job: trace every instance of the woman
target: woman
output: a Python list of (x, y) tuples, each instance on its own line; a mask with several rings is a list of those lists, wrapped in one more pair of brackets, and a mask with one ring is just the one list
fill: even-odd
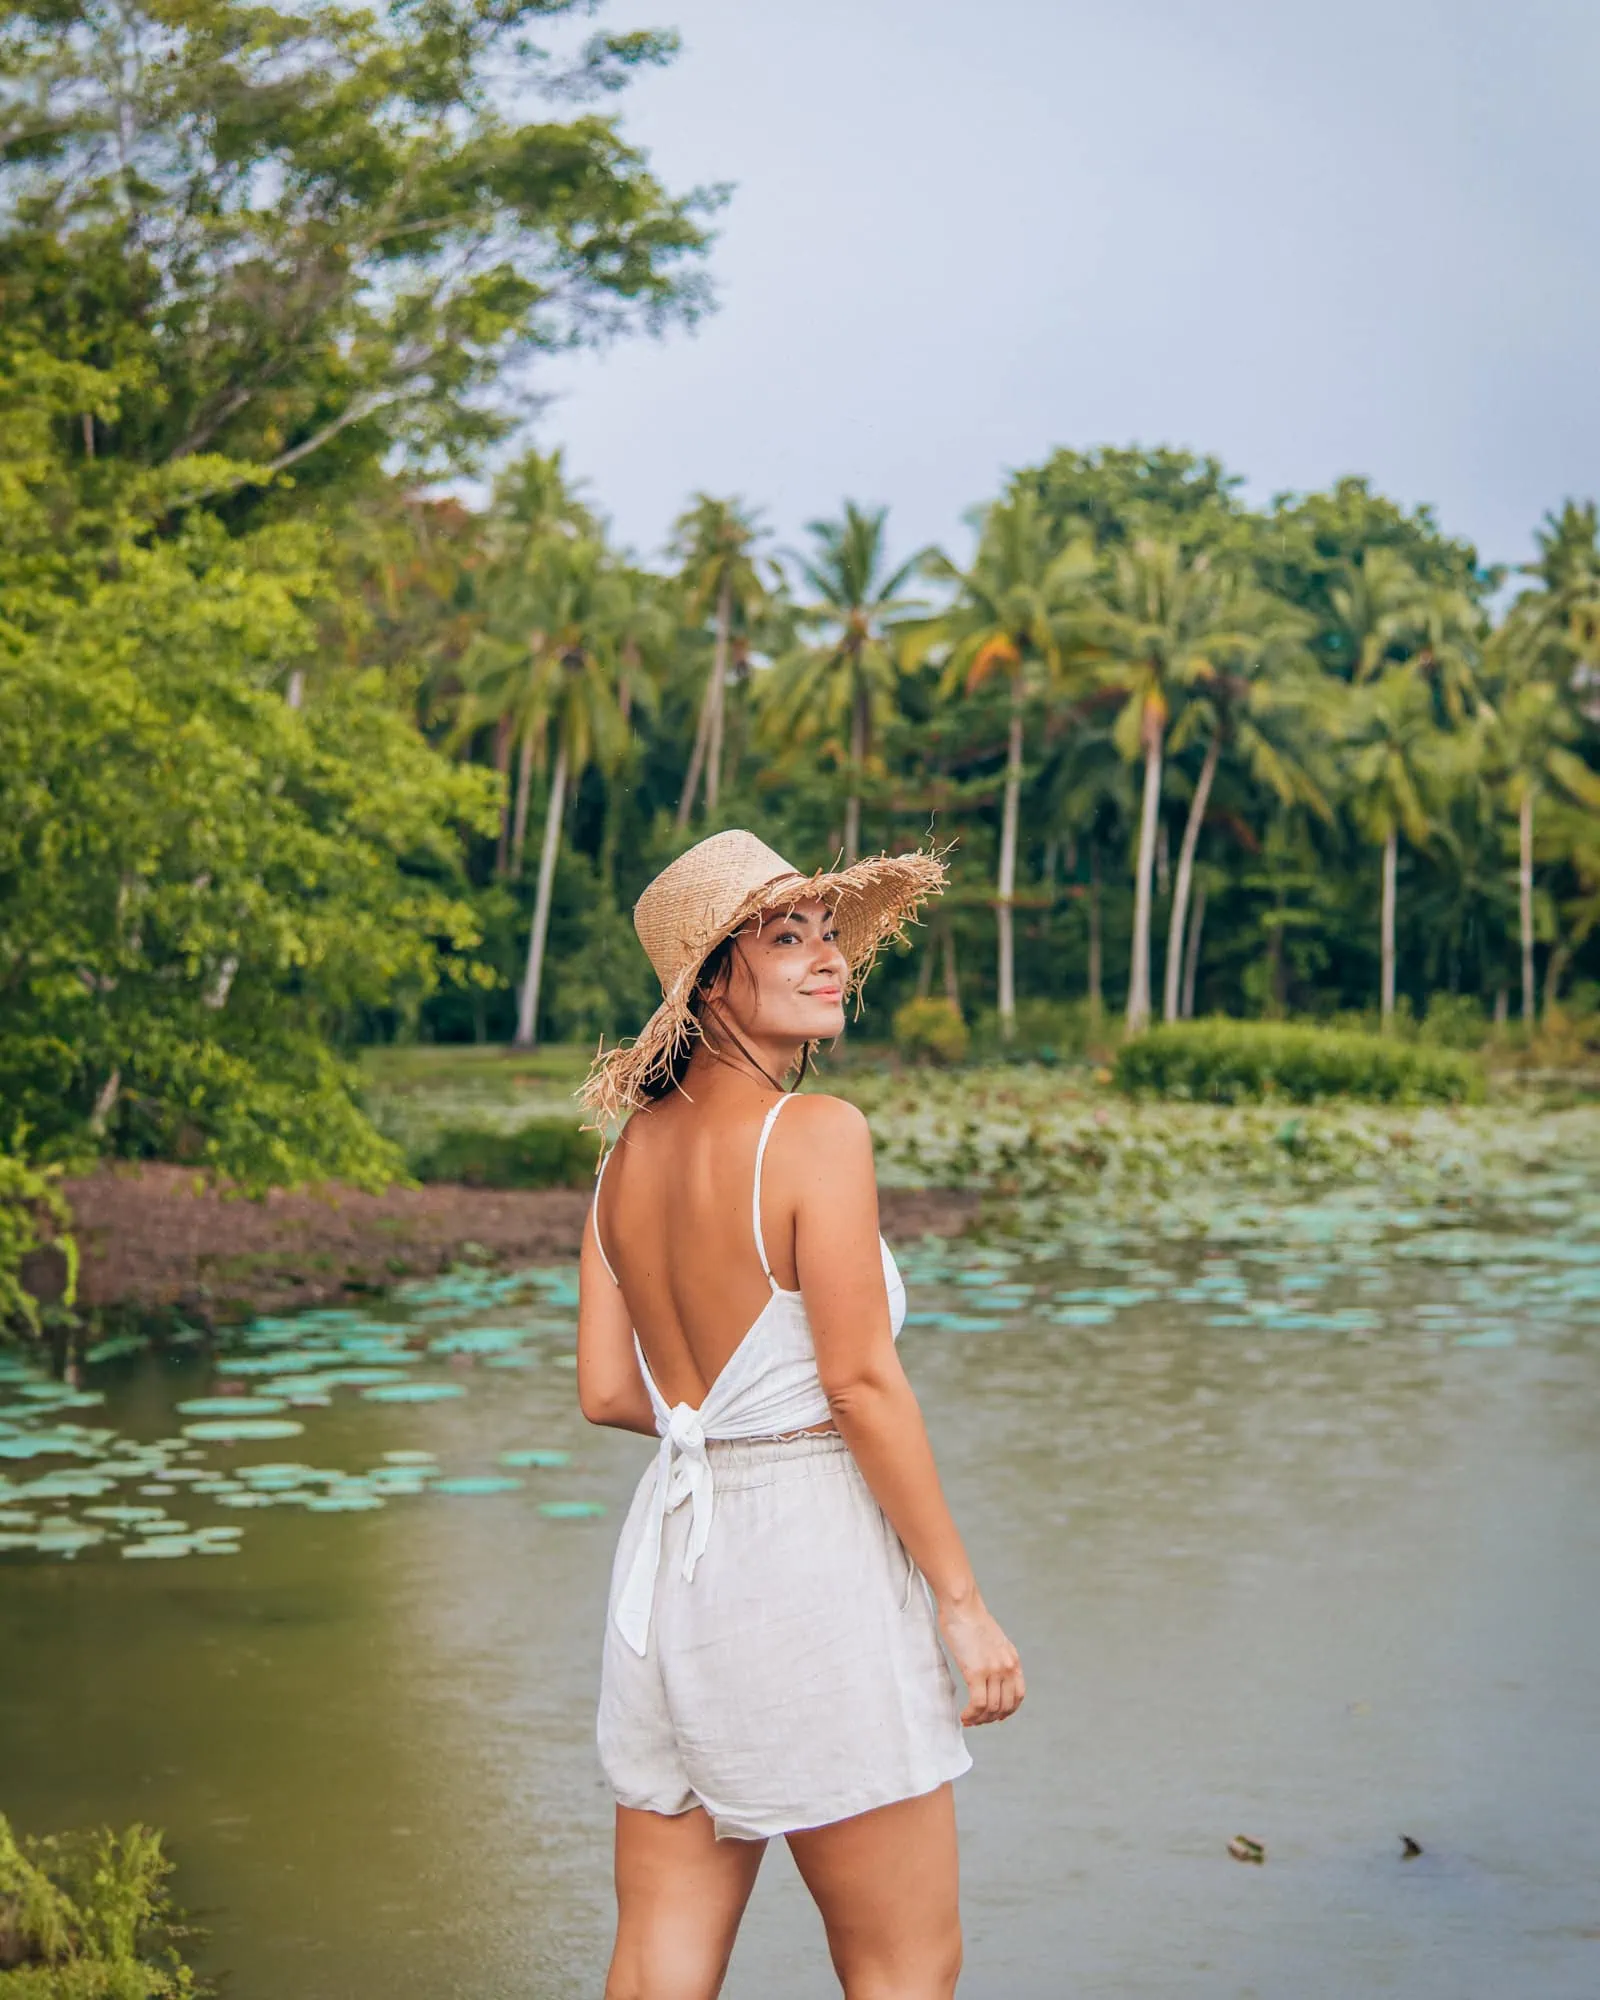
[[(952, 1780), (971, 1765), (960, 1727), (1007, 1718), (1024, 1698), (1019, 1657), (984, 1604), (941, 1489), (918, 1406), (895, 1353), (905, 1291), (879, 1230), (870, 1133), (856, 1108), (825, 1095), (786, 1096), (783, 1080), (844, 1027), (844, 1006), (882, 944), (945, 879), (933, 856), (885, 857), (806, 879), (751, 834), (732, 830), (704, 841), (669, 866), (642, 895), (634, 919), (665, 996), (638, 1042), (599, 1058), (584, 1093), (598, 1119), (634, 1112), (602, 1167), (581, 1257), (577, 1388), (588, 1420), (661, 1438), (620, 1535), (607, 1620), (599, 1718), (601, 1760), (617, 1799), (615, 1865), (619, 1918), (606, 2000), (707, 2000), (718, 1993), (768, 1837), (783, 1834), (823, 1918), (834, 1965), (849, 2000), (937, 2000), (953, 1992), (961, 1958)], [(963, 1709), (939, 1644), (941, 1635), (967, 1685)]]

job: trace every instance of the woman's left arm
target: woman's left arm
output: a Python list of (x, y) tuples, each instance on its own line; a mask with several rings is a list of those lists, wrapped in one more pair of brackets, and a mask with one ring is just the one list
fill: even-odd
[(656, 1436), (655, 1412), (637, 1362), (631, 1317), (620, 1289), (605, 1267), (595, 1234), (594, 1211), (592, 1205), (584, 1230), (580, 1256), (577, 1367), (578, 1396), (582, 1415), (591, 1423)]

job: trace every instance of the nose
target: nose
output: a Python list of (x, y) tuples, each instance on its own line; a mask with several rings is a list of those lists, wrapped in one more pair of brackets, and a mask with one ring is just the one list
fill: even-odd
[(833, 971), (842, 979), (848, 969), (848, 963), (837, 940), (820, 939), (813, 961), (814, 972)]

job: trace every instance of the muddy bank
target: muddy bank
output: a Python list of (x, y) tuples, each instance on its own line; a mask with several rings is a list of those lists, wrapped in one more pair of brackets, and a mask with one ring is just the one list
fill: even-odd
[[(312, 1193), (274, 1192), (258, 1202), (230, 1196), (181, 1167), (147, 1166), (103, 1170), (65, 1184), (82, 1253), (79, 1298), (82, 1307), (178, 1312), (207, 1324), (323, 1303), (471, 1259), (507, 1266), (576, 1257), (589, 1196), (586, 1188), (501, 1192), (442, 1185), (370, 1195), (340, 1186)], [(898, 1189), (882, 1193), (883, 1230), (889, 1239), (959, 1234), (976, 1217), (977, 1196), (959, 1191)]]

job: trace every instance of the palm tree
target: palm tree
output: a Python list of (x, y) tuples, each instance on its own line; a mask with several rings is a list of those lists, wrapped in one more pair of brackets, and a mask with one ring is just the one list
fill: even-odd
[(517, 753), (516, 778), (508, 784), (496, 862), (497, 873), (514, 876), (519, 872), (526, 833), (536, 749), (534, 733), (517, 723), (515, 689), (523, 648), (513, 626), (531, 574), (542, 564), (548, 545), (599, 535), (598, 522), (567, 478), (561, 449), (547, 454), (531, 451), (507, 467), (496, 480), (485, 531), (485, 561), (477, 584), (476, 622), (480, 628), (457, 662), (452, 654), (447, 663), (452, 677), (460, 677), (455, 740), (465, 741), (485, 719), (495, 722), (495, 768), (510, 781), (512, 754)]
[(1418, 847), (1429, 839), (1433, 825), (1424, 800), (1440, 759), (1441, 744), (1430, 691), (1414, 674), (1391, 672), (1340, 694), (1340, 725), (1348, 799), (1357, 823), (1382, 849), (1381, 952), (1381, 1022), (1386, 1032), (1392, 1025), (1395, 1003), (1395, 940), (1398, 842), (1401, 832)]
[(675, 821), (679, 834), (687, 828), (703, 773), (707, 813), (716, 814), (720, 795), (727, 671), (735, 615), (754, 616), (764, 604), (771, 590), (754, 550), (764, 534), (758, 517), (735, 499), (716, 499), (701, 492), (676, 522), (670, 552), (678, 559), (689, 612), (700, 624), (711, 618), (714, 632), (712, 660), (702, 695), (693, 750)]
[[(485, 711), (510, 715), (524, 770), (549, 770), (547, 805), (525, 971), (519, 994), (516, 1047), (531, 1047), (536, 1039), (543, 965), (554, 880), (569, 783), (592, 763), (614, 769), (628, 735), (618, 700), (620, 636), (627, 629), (630, 596), (626, 575), (598, 539), (548, 536), (529, 549), (517, 572), (500, 577), (500, 587), (488, 599), (485, 631), (467, 666), (470, 702)], [(525, 820), (525, 807), (519, 814), (517, 849)]]
[(1020, 490), (986, 510), (972, 567), (963, 572), (939, 552), (927, 559), (928, 573), (958, 586), (958, 597), (949, 611), (916, 630), (906, 651), (908, 665), (937, 649), (944, 657), (943, 692), (961, 687), (971, 694), (996, 675), (1005, 676), (1009, 691), (1009, 719), (996, 899), (998, 1012), (1002, 1035), (1009, 1040), (1015, 1026), (1014, 905), (1023, 764), (1025, 703), (1029, 691), (1061, 690), (1067, 678), (1073, 615), (1081, 609), (1094, 569), (1093, 546), (1083, 538), (1057, 548), (1048, 522), (1034, 494)]
[(1117, 555), (1112, 577), (1089, 627), (1099, 678), (1124, 698), (1114, 733), (1119, 749), (1130, 762), (1143, 758), (1143, 777), (1127, 1024), (1130, 1033), (1145, 1027), (1150, 1017), (1152, 881), (1167, 726), (1175, 705), (1190, 687), (1215, 680), (1226, 664), (1249, 650), (1251, 606), (1235, 577), (1204, 554), (1191, 554), (1175, 541), (1142, 539)]
[(1170, 1022), (1185, 1017), (1183, 989), (1193, 990), (1195, 966), (1185, 954), (1185, 940), (1198, 844), (1218, 767), (1225, 752), (1240, 758), (1254, 783), (1273, 794), (1282, 805), (1302, 804), (1327, 821), (1333, 814), (1295, 742), (1294, 720), (1304, 706), (1295, 699), (1288, 675), (1301, 661), (1306, 622), (1283, 603), (1261, 594), (1241, 602), (1241, 621), (1250, 626), (1249, 643), (1211, 676), (1196, 679), (1169, 741), (1175, 755), (1199, 737), (1207, 744), (1185, 822), (1174, 879), (1164, 979), (1163, 1018)]
[(1535, 816), (1539, 796), (1548, 791), (1591, 809), (1600, 809), (1600, 777), (1570, 746), (1580, 733), (1580, 724), (1572, 711), (1561, 679), (1564, 660), (1536, 606), (1526, 600), (1510, 614), (1492, 643), (1492, 657), (1502, 669), (1498, 698), (1483, 711), (1488, 759), (1517, 814), (1522, 1015), (1530, 1030), (1536, 1020), (1534, 900)]
[(823, 733), (848, 738), (844, 856), (847, 866), (860, 857), (861, 792), (875, 735), (893, 714), (902, 664), (897, 646), (898, 626), (921, 606), (901, 592), (928, 555), (923, 550), (891, 570), (886, 558), (886, 509), (867, 510), (847, 501), (840, 519), (811, 521), (812, 553), (794, 557), (799, 575), (813, 597), (795, 609), (799, 625), (816, 635), (780, 660), (767, 678), (763, 696), (769, 729), (776, 740), (799, 744)]
[(1357, 562), (1343, 565), (1341, 580), (1330, 587), (1329, 595), (1336, 619), (1330, 637), (1338, 669), (1346, 680), (1363, 683), (1377, 676), (1395, 657), (1423, 593), (1423, 584), (1411, 565), (1389, 548), (1368, 548)]

